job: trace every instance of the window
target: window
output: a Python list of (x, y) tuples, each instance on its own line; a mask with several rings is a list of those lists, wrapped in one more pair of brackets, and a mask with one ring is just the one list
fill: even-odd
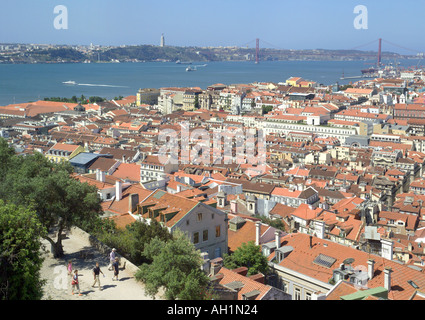
[(220, 237), (221, 235), (221, 227), (220, 226), (216, 226), (216, 238)]
[(312, 300), (312, 294), (310, 292), (306, 292), (305, 295), (305, 300)]
[(203, 233), (203, 241), (208, 241), (208, 230), (204, 230)]
[(193, 243), (195, 244), (199, 243), (199, 232), (195, 232), (193, 235)]
[(197, 220), (198, 222), (202, 221), (202, 213), (198, 213), (197, 216)]
[(301, 289), (299, 288), (295, 288), (294, 291), (294, 300), (301, 300)]

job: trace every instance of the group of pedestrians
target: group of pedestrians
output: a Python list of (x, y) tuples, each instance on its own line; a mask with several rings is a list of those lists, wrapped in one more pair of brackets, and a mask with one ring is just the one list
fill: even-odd
[[(71, 281), (72, 289), (71, 294), (74, 295), (74, 290), (76, 290), (79, 296), (82, 296), (80, 290), (78, 273), (77, 269), (73, 270), (72, 265), (72, 261), (70, 260), (67, 268), (68, 272), (68, 276), (71, 277)], [(114, 271), (114, 275), (112, 280), (119, 280), (118, 275), (119, 277), (119, 259), (116, 255), (116, 250), (115, 248), (110, 252), (109, 257), (110, 263), (108, 267), (108, 271)], [(100, 280), (100, 272), (105, 278), (105, 275), (100, 268), (98, 261), (93, 269), (94, 282), (92, 286), (94, 288), (97, 283), (100, 291), (102, 290)]]

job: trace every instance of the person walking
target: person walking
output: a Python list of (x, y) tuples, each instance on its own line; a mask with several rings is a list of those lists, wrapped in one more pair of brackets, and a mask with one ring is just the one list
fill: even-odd
[(71, 284), (72, 286), (72, 295), (74, 295), (74, 289), (76, 288), (78, 291), (79, 296), (83, 296), (82, 295), (80, 291), (78, 275), (78, 270), (75, 270), (73, 275)]
[(115, 262), (116, 254), (116, 250), (114, 247), (110, 253), (109, 257), (110, 263), (108, 267), (108, 270), (111, 271), (113, 270), (113, 263)]
[(99, 264), (100, 263), (96, 262), (96, 265), (94, 269), (93, 268), (94, 282), (92, 286), (92, 287), (96, 287), (95, 286), (97, 282), (99, 286), (99, 291), (101, 291), (100, 274), (101, 272), (104, 277), (104, 275), (99, 266)]
[(113, 280), (115, 279), (113, 278), (117, 278), (115, 280), (119, 281), (118, 277), (119, 273), (119, 261), (118, 257), (116, 257), (114, 262), (113, 265), (114, 275), (112, 279)]
[(69, 260), (68, 263), (67, 272), (68, 270), (68, 276), (72, 277), (72, 260)]

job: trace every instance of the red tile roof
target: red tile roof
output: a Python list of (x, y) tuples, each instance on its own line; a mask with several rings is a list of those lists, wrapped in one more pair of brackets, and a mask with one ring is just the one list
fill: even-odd
[(243, 300), (243, 295), (251, 292), (257, 290), (259, 294), (254, 300), (261, 300), (268, 291), (272, 289), (272, 287), (268, 285), (263, 284), (257, 281), (245, 276), (238, 273), (232, 270), (223, 267), (218, 271), (218, 275), (222, 273), (223, 277), (219, 282), (222, 286), (237, 281), (243, 283), (243, 287), (238, 291), (238, 300)]
[[(392, 270), (391, 279), (391, 289), (389, 292), (389, 299), (394, 300), (408, 300), (416, 290), (407, 282), (412, 279), (419, 288), (419, 291), (425, 289), (425, 274), (422, 272), (409, 267), (387, 259), (326, 240), (315, 237), (311, 237), (313, 246), (310, 249), (310, 240), (309, 235), (298, 233), (292, 233), (281, 238), (281, 244), (285, 246), (292, 246), (294, 250), (278, 264), (281, 266), (326, 283), (333, 277), (333, 270), (339, 267), (345, 259), (350, 258), (354, 259), (352, 267), (367, 270), (368, 262), (369, 257), (375, 260), (374, 271), (374, 277), (368, 283), (368, 288), (384, 287), (384, 269), (389, 266)], [(320, 253), (336, 259), (335, 263), (329, 268), (314, 263), (313, 261)], [(269, 256), (269, 260), (273, 260), (274, 252)]]
[(123, 180), (129, 179), (130, 180), (136, 182), (140, 181), (140, 172), (141, 166), (138, 164), (131, 163), (129, 164), (125, 163), (121, 163), (115, 171), (113, 172), (112, 176), (119, 178)]

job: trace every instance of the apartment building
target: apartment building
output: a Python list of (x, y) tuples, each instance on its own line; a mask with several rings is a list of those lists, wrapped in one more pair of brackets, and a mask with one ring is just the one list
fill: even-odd
[(84, 152), (84, 148), (83, 147), (79, 145), (61, 143), (57, 143), (49, 149), (45, 154), (46, 158), (52, 162), (60, 163), (60, 162), (64, 161), (68, 161), (80, 153)]
[(208, 254), (209, 259), (223, 257), (228, 251), (227, 218), (227, 214), (224, 212), (206, 204), (196, 200), (183, 197), (178, 195), (174, 195), (161, 190), (157, 190), (141, 202), (134, 213), (135, 217), (147, 219), (148, 223), (151, 219), (155, 219), (165, 225), (172, 234), (178, 229), (186, 234), (198, 250), (204, 253)]
[(140, 162), (140, 182), (143, 183), (164, 180), (168, 174), (178, 171), (178, 164), (172, 164), (169, 160), (165, 163), (161, 162), (158, 156), (148, 155)]

